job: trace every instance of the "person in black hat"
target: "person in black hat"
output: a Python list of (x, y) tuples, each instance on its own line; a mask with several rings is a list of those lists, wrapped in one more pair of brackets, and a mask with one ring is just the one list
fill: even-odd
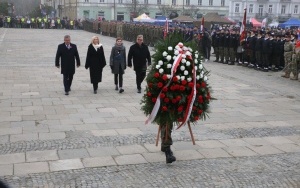
[(269, 32), (268, 31), (265, 35), (265, 37), (262, 44), (262, 55), (263, 61), (262, 68), (261, 70), (265, 72), (268, 72), (268, 68), (270, 63), (270, 57), (272, 50), (272, 44), (269, 38), (271, 33)]
[(255, 69), (258, 70), (260, 70), (262, 66), (262, 47), (264, 38), (263, 40), (262, 36), (262, 32), (260, 31), (258, 31), (257, 37), (255, 45), (255, 53), (256, 65)]
[(214, 51), (216, 58), (217, 59), (213, 62), (219, 62), (220, 51), (219, 47), (220, 49), (220, 30), (217, 29), (216, 32), (212, 37), (212, 42), (214, 47)]

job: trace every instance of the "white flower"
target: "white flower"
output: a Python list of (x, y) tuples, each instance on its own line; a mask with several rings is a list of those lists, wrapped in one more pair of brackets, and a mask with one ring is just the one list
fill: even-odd
[(185, 80), (185, 76), (181, 76), (180, 78), (181, 80)]
[(189, 51), (188, 51), (184, 54), (187, 56), (191, 56), (191, 52)]
[(171, 64), (167, 64), (167, 68), (171, 68), (173, 66)]
[(185, 53), (184, 55), (183, 53), (182, 58), (185, 59), (186, 57)]
[(185, 51), (189, 50), (188, 49), (188, 48), (184, 46), (183, 49)]
[(189, 51), (192, 52), (193, 52), (192, 48), (188, 47)]
[(159, 73), (161, 73), (161, 75), (164, 71), (165, 70), (161, 68), (160, 70), (159, 68)]
[(178, 76), (180, 75), (176, 76), (178, 80), (180, 80), (180, 76)]
[(178, 45), (179, 47), (184, 45), (182, 44), (184, 43), (179, 42)]
[(207, 79), (207, 76), (204, 76), (204, 81), (207, 81), (208, 77)]
[(161, 66), (160, 65), (156, 65), (156, 69), (159, 69)]
[(198, 54), (200, 52), (196, 51), (195, 50), (195, 54)]
[(198, 54), (195, 54), (195, 58), (198, 58), (199, 57)]
[(203, 69), (203, 65), (201, 63), (199, 66), (200, 71), (201, 70)]
[(192, 80), (191, 76), (190, 78), (189, 76), (187, 79), (188, 82), (191, 82)]
[(198, 76), (197, 74), (196, 79), (199, 80), (200, 78), (199, 74)]
[(181, 61), (182, 63), (186, 63), (186, 59), (182, 59)]
[(159, 60), (158, 63), (158, 65), (163, 65), (163, 61), (161, 60)]
[(196, 64), (198, 64), (198, 60), (196, 58), (194, 62)]
[(169, 74), (167, 74), (167, 78), (170, 79), (171, 77), (171, 75)]
[(173, 49), (170, 45), (168, 48), (169, 51), (172, 51)]
[(181, 66), (180, 68), (183, 72), (185, 70), (185, 66)]
[(173, 60), (175, 60), (177, 57), (178, 56), (173, 56)]
[(172, 58), (169, 54), (166, 58), (169, 62)]
[(168, 54), (165, 50), (162, 55), (163, 55), (165, 58)]
[(203, 73), (201, 73), (200, 76), (200, 78), (203, 78)]
[(184, 73), (184, 75), (188, 75), (189, 74), (187, 70), (185, 70)]
[(179, 53), (178, 49), (177, 51), (176, 49), (174, 52), (175, 55), (178, 55)]
[(197, 66), (194, 67), (196, 71), (198, 68)]
[(190, 66), (191, 63), (188, 61), (186, 62), (186, 66)]
[(176, 44), (175, 49), (179, 50), (177, 49), (179, 49), (181, 48), (177, 45)]

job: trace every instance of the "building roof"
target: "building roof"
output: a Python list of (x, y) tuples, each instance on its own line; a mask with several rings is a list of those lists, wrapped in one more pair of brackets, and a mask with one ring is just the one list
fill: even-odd
[(172, 21), (183, 22), (192, 22), (196, 20), (188, 16), (184, 16), (182, 15), (177, 17), (173, 19), (172, 20)]
[(208, 22), (218, 24), (232, 24), (232, 22), (227, 19), (224, 18), (217, 14), (219, 13), (216, 12), (211, 12), (204, 15), (204, 22)]

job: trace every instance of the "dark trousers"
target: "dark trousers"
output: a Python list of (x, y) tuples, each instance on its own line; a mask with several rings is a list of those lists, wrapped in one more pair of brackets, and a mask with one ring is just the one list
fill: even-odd
[(146, 76), (146, 71), (136, 71), (136, 79), (137, 89), (141, 89), (141, 84)]
[(71, 87), (73, 78), (73, 74), (63, 74), (63, 80), (65, 91), (65, 92), (69, 92)]
[(263, 61), (262, 59), (263, 65), (264, 68), (268, 68), (270, 61), (269, 57), (270, 59), (270, 54), (266, 53), (264, 53), (263, 55), (262, 53)]
[(98, 88), (98, 83), (93, 83), (93, 88), (95, 92)]
[(171, 146), (173, 143), (171, 134), (172, 132), (173, 125), (171, 124), (169, 125), (165, 125), (161, 127), (161, 146), (164, 148)]
[(123, 85), (123, 74), (114, 74), (114, 81), (116, 86), (118, 86), (118, 82), (119, 83), (119, 87), (122, 87)]

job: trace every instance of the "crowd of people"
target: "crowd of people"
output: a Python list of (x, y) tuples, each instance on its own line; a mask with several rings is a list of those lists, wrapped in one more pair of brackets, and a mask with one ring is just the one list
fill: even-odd
[(54, 18), (40, 17), (24, 17), (20, 16), (14, 17), (6, 16), (0, 21), (4, 22), (1, 25), (6, 28), (27, 28), (48, 29), (82, 29), (82, 20), (78, 19), (79, 20), (75, 19), (73, 20), (66, 17), (63, 17), (62, 19), (58, 17)]

